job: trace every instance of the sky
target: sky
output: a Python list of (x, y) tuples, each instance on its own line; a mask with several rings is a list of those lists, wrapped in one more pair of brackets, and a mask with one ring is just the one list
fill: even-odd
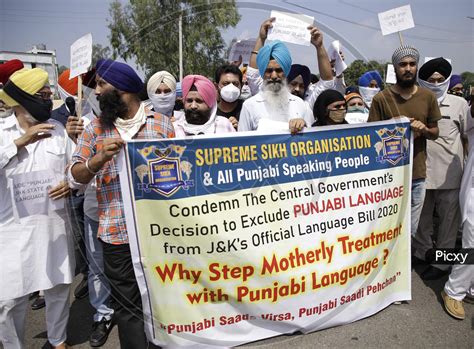
[[(369, 60), (390, 61), (392, 53), (400, 44), (398, 34), (382, 36), (378, 20), (377, 13), (410, 4), (416, 27), (401, 32), (404, 42), (419, 49), (422, 58), (443, 56), (452, 60), (453, 74), (474, 70), (474, 0), (468, 0), (357, 0), (319, 0), (315, 1), (287, 0), (285, 1), (236, 1), (241, 18), (237, 27), (222, 31), (222, 35), (227, 44), (234, 38), (243, 39), (256, 37), (261, 23), (270, 16), (271, 10), (294, 12), (314, 17), (316, 25), (320, 27), (324, 36), (324, 43), (327, 48), (333, 40), (348, 41), (356, 50), (343, 47), (347, 64), (360, 57)], [(69, 66), (70, 54), (70, 45), (78, 38), (91, 31), (94, 43), (109, 46), (107, 22), (110, 18), (109, 10), (110, 0), (0, 0), (0, 50), (15, 51), (25, 51), (31, 49), (32, 44), (45, 43), (47, 48), (56, 50), (58, 64)], [(317, 72), (316, 53), (314, 47), (289, 44), (293, 62), (307, 65), (313, 72)], [(124, 5), (128, 1), (121, 0)], [(133, 67), (135, 62), (129, 62)]]

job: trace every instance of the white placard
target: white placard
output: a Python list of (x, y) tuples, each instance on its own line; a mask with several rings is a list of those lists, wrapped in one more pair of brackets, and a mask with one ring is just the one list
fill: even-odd
[(386, 83), (391, 84), (396, 84), (396, 76), (394, 68), (395, 67), (391, 64), (387, 64), (386, 82)]
[(340, 41), (336, 40), (331, 43), (331, 44), (328, 49), (328, 53), (330, 61), (336, 60), (335, 61), (335, 68), (336, 76), (340, 76), (346, 69), (347, 65), (342, 58), (341, 53), (340, 55), (341, 49)]
[[(424, 63), (425, 63), (433, 59), (438, 58), (440, 57), (425, 57)], [(442, 57), (445, 59), (451, 64), (452, 64), (452, 62), (450, 58), (448, 58)]]
[(267, 38), (269, 40), (278, 40), (301, 45), (309, 46), (311, 37), (310, 32), (307, 28), (309, 25), (313, 25), (314, 17), (306, 16), (307, 15), (289, 13), (276, 11), (271, 11), (271, 17), (275, 17), (272, 28), (270, 28)]
[(70, 79), (87, 72), (92, 62), (92, 35), (93, 34), (89, 33), (80, 38), (73, 43), (70, 48)]
[(22, 218), (33, 215), (48, 215), (48, 212), (58, 210), (64, 208), (64, 198), (56, 200), (52, 200), (48, 195), (48, 191), (58, 185), (61, 180), (58, 175), (58, 174), (51, 170), (41, 170), (27, 173), (12, 175), (12, 189), (13, 198), (19, 218)]
[(410, 5), (406, 5), (401, 7), (400, 7), (383, 12), (378, 14), (379, 21), (382, 33), (383, 36), (415, 27), (413, 19)]
[(240, 40), (234, 43), (231, 49), (229, 56), (229, 61), (237, 61), (239, 60), (239, 56), (242, 56), (242, 63), (248, 63), (250, 59), (251, 53), (254, 49), (255, 48), (256, 40), (254, 39), (250, 39), (246, 40)]

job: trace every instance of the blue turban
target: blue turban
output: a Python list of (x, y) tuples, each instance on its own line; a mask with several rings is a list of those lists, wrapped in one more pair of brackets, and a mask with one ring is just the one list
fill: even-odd
[(455, 75), (451, 75), (450, 83), (449, 85), (449, 89), (453, 88), (456, 85), (460, 83), (462, 84), (462, 77), (460, 75), (454, 74)]
[(137, 74), (133, 68), (126, 64), (109, 59), (99, 59), (96, 65), (96, 73), (104, 80), (119, 90), (126, 92), (133, 93), (139, 93), (143, 88), (143, 83), (141, 79)]
[(276, 60), (283, 70), (286, 77), (289, 74), (291, 67), (292, 62), (290, 53), (288, 49), (284, 43), (278, 40), (277, 40), (263, 46), (258, 52), (257, 58), (257, 64), (259, 71), (260, 75), (263, 77), (266, 69), (268, 65), (271, 58)]
[(302, 76), (305, 91), (306, 91), (311, 81), (311, 74), (310, 70), (307, 66), (298, 64), (293, 64), (291, 67), (289, 74), (287, 74), (287, 80), (289, 84), (293, 80), (300, 75)]
[(364, 87), (368, 87), (371, 81), (371, 80), (375, 80), (377, 82), (378, 88), (382, 89), (383, 85), (382, 79), (378, 71), (374, 70), (375, 71), (369, 71), (365, 73), (360, 77), (358, 81), (358, 85)]

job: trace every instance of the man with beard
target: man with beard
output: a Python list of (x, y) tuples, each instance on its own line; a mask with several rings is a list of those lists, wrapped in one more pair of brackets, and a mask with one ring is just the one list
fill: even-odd
[[(462, 178), (464, 161), (463, 136), (467, 127), (467, 120), (470, 116), (468, 103), (461, 97), (448, 94), (452, 69), (451, 65), (446, 59), (439, 57), (426, 62), (419, 70), (418, 81), (421, 86), (430, 90), (436, 95), (441, 113), (443, 118), (438, 122), (439, 130), (439, 139), (427, 141), (427, 158), (426, 195), (420, 219), (418, 230), (413, 243), (416, 258), (430, 262), (426, 254), (432, 247), (447, 249), (455, 247), (457, 234), (461, 221), (459, 202), (459, 190)], [(423, 280), (432, 280), (440, 278), (448, 273), (449, 265), (431, 265), (420, 275)], [(434, 228), (433, 215), (438, 215), (436, 234)]]
[(67, 228), (68, 218), (63, 199), (71, 192), (64, 175), (67, 164), (72, 154), (73, 144), (69, 139), (63, 126), (58, 122), (50, 118), (52, 104), (47, 72), (38, 68), (33, 69), (23, 69), (13, 74), (0, 92), (0, 99), (13, 108), (15, 117), (9, 120), (0, 130), (0, 194), (2, 198), (0, 209), (0, 245), (3, 246), (0, 261), (2, 272), (0, 279), (0, 340), (5, 348), (24, 348), (24, 342), (26, 309), (30, 292), (44, 290), (48, 341), (53, 348), (65, 348), (66, 330), (69, 314), (69, 301), (70, 285), (74, 277), (74, 254), (72, 237)]
[(240, 99), (243, 86), (243, 75), (241, 70), (236, 65), (228, 64), (224, 64), (216, 70), (215, 78), (216, 86), (218, 90), (220, 98), (217, 107), (217, 115), (225, 117), (230, 121), (235, 129), (237, 129), (241, 111), (244, 100)]
[(310, 127), (313, 122), (313, 117), (311, 111), (305, 102), (300, 98), (291, 94), (287, 88), (286, 77), (289, 73), (291, 68), (291, 57), (287, 47), (281, 41), (277, 40), (267, 44), (260, 49), (257, 56), (257, 63), (260, 74), (263, 79), (263, 89), (254, 96), (244, 102), (241, 112), (238, 131), (252, 131), (256, 130), (263, 131), (290, 130), (292, 134), (299, 132), (305, 127)]
[(216, 115), (217, 106), (216, 95), (216, 90), (212, 82), (203, 76), (199, 75), (188, 75), (183, 79), (182, 84), (184, 108), (185, 118), (176, 121), (174, 125), (177, 137), (193, 136), (205, 134), (218, 134), (232, 132), (236, 132), (231, 122), (225, 117)]
[(111, 286), (112, 297), (116, 300), (114, 318), (118, 325), (121, 348), (147, 348), (147, 343), (144, 328), (141, 298), (133, 267), (124, 212), (124, 206), (120, 188), (120, 183), (115, 155), (119, 153), (125, 141), (135, 139), (174, 138), (174, 131), (169, 118), (161, 114), (148, 112), (138, 95), (143, 88), (143, 83), (134, 70), (126, 64), (107, 59), (100, 59), (96, 66), (96, 94), (99, 98), (101, 113), (99, 118), (94, 118), (79, 137), (70, 168), (70, 178), (74, 181), (73, 185), (88, 184), (94, 177), (97, 188), (97, 194), (99, 217), (98, 237), (102, 245), (105, 274)]
[[(302, 99), (307, 103), (310, 115), (315, 102), (320, 93), (325, 90), (335, 88), (334, 79), (329, 58), (326, 50), (323, 44), (323, 36), (317, 27), (312, 25), (307, 28), (310, 32), (311, 42), (316, 49), (319, 73), (321, 78), (314, 84), (310, 85), (311, 77), (311, 73), (308, 67), (300, 64), (293, 64), (288, 72), (285, 73), (286, 80), (290, 93)], [(263, 47), (267, 37), (269, 29), (273, 26), (274, 16), (263, 22), (260, 28), (258, 37), (254, 49), (252, 53), (247, 71), (248, 83), (253, 95), (257, 94), (263, 87), (263, 83), (261, 72), (257, 62), (259, 50)]]
[(384, 120), (405, 116), (409, 118), (411, 123), (411, 128), (414, 133), (414, 146), (411, 208), (411, 236), (414, 237), (417, 229), (425, 195), (426, 161), (426, 140), (436, 140), (439, 132), (437, 123), (441, 116), (436, 97), (430, 90), (416, 86), (417, 67), (419, 59), (419, 52), (411, 46), (401, 46), (392, 54), (392, 60), (395, 70), (397, 83), (379, 93), (373, 98), (369, 113), (368, 122)]

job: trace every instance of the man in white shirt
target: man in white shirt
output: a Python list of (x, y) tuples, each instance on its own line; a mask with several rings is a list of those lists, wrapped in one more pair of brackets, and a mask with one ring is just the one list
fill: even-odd
[(238, 131), (245, 131), (264, 130), (266, 131), (289, 130), (293, 133), (301, 131), (305, 126), (310, 128), (314, 119), (310, 110), (306, 104), (300, 97), (292, 95), (287, 87), (286, 78), (290, 71), (291, 67), (291, 56), (285, 44), (277, 40), (264, 46), (259, 51), (257, 58), (257, 64), (259, 68), (259, 72), (263, 79), (263, 88), (254, 96), (244, 102), (240, 116)]
[(43, 289), (46, 302), (46, 317), (48, 340), (53, 348), (65, 348), (66, 330), (69, 313), (69, 297), (70, 285), (74, 277), (74, 254), (72, 237), (66, 228), (68, 219), (64, 204), (64, 199), (70, 191), (64, 175), (66, 166), (72, 154), (73, 146), (63, 126), (58, 122), (49, 118), (52, 105), (48, 83), (48, 74), (41, 68), (19, 70), (13, 74), (0, 92), (0, 99), (13, 108), (15, 118), (10, 118), (0, 128), (0, 193), (3, 202), (0, 206), (0, 247), (2, 251), (0, 258), (0, 339), (5, 349), (24, 347), (25, 319), (29, 293)]

